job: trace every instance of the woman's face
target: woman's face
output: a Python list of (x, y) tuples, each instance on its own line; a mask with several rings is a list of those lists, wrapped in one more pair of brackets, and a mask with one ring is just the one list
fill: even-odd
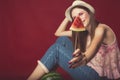
[(87, 11), (83, 10), (85, 9), (77, 8), (75, 8), (73, 9), (71, 14), (73, 19), (77, 16), (79, 15), (79, 16), (83, 23), (84, 27), (87, 27), (90, 21), (90, 16)]

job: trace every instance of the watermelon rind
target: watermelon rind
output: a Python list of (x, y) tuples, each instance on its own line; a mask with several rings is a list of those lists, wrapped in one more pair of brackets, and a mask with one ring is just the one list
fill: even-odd
[(63, 78), (59, 73), (55, 72), (50, 72), (46, 74), (39, 80), (65, 80)]
[(76, 28), (70, 27), (70, 30), (75, 31), (86, 31), (86, 29), (84, 28)]

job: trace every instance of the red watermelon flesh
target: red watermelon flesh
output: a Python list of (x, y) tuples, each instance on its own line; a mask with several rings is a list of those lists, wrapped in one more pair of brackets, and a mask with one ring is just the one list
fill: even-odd
[(85, 28), (79, 16), (77, 16), (74, 20), (70, 28), (70, 30), (75, 31), (85, 31)]

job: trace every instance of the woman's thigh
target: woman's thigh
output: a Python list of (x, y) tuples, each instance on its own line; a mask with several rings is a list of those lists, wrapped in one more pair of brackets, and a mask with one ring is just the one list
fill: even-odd
[(51, 46), (47, 51), (46, 53), (41, 60), (44, 65), (49, 69), (47, 70), (51, 70), (57, 65), (58, 65), (64, 69), (66, 71), (72, 76), (74, 80), (79, 80), (77, 79), (82, 80), (99, 80), (99, 77), (96, 71), (95, 71), (91, 68), (87, 66), (81, 66), (77, 68), (72, 69), (70, 68), (69, 67), (69, 62), (68, 64), (69, 60), (70, 60), (72, 59), (73, 47), (72, 43), (70, 39), (66, 37), (61, 37), (57, 39), (56, 43)]

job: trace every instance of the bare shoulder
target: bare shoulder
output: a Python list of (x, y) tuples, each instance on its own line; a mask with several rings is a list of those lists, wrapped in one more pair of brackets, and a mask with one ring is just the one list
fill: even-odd
[(104, 30), (108, 32), (112, 32), (110, 33), (114, 34), (113, 30), (110, 28), (111, 27), (105, 24), (100, 23), (96, 29), (96, 31), (100, 31)]
[(104, 34), (106, 29), (108, 28), (106, 26), (108, 25), (102, 24), (101, 23), (96, 27), (95, 31), (95, 35), (96, 33), (97, 35), (100, 34)]
[(103, 29), (104, 30), (105, 28), (106, 30), (108, 25), (100, 23), (96, 29), (98, 30), (99, 29)]

